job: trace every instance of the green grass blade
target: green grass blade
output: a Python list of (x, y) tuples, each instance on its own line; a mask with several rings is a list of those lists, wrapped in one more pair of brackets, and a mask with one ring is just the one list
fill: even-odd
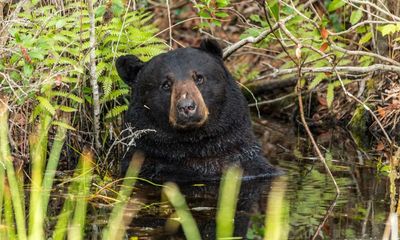
[(7, 237), (4, 239), (14, 240), (12, 239), (17, 239), (15, 229), (14, 216), (12, 208), (12, 203), (10, 190), (8, 186), (6, 185), (5, 184), (4, 195), (4, 213), (5, 221), (7, 232)]
[(179, 218), (185, 235), (188, 240), (200, 240), (201, 238), (197, 225), (193, 217), (188, 209), (184, 196), (181, 194), (177, 185), (173, 183), (165, 183), (163, 191), (168, 198), (173, 207), (174, 207)]
[(69, 223), (72, 215), (74, 212), (75, 207), (76, 203), (76, 195), (78, 192), (78, 190), (80, 182), (79, 180), (81, 175), (83, 174), (82, 169), (83, 171), (82, 164), (82, 160), (82, 156), (79, 162), (78, 166), (75, 170), (73, 178), (74, 179), (68, 188), (68, 193), (63, 205), (61, 212), (59, 215), (58, 220), (56, 224), (55, 229), (53, 232), (52, 238), (55, 240), (64, 240), (67, 232)]
[[(60, 214), (59, 215), (57, 223), (55, 227), (55, 229), (52, 236), (53, 240), (64, 240), (66, 235), (69, 220), (71, 215), (72, 215), (74, 208), (74, 202), (73, 197), (71, 194), (65, 201), (63, 205), (63, 207)], [(70, 190), (72, 191), (73, 187), (74, 184), (72, 184), (69, 189)]]
[(18, 181), (16, 177), (11, 155), (8, 138), (8, 103), (7, 105), (8, 99), (0, 97), (0, 159), (5, 164), (6, 172), (9, 183), (15, 215), (17, 227), (18, 238), (21, 240), (26, 240), (26, 228), (24, 212), (22, 202), (24, 198), (21, 198), (21, 195), (18, 184)]
[(287, 181), (285, 177), (280, 177), (275, 180), (272, 184), (270, 193), (268, 198), (267, 207), (267, 212), (265, 220), (265, 231), (264, 240), (281, 240), (288, 239), (288, 232), (289, 228), (288, 219), (288, 205), (284, 198), (286, 189)]
[(93, 170), (93, 153), (85, 149), (81, 158), (81, 165), (82, 169), (80, 174), (77, 179), (78, 183), (78, 189), (75, 210), (71, 226), (69, 230), (69, 239), (74, 239), (79, 240), (84, 239), (84, 228), (86, 220), (87, 205), (88, 201), (88, 197), (90, 193), (90, 187), (92, 178)]
[(226, 239), (231, 238), (234, 232), (234, 221), (238, 196), (240, 189), (242, 173), (242, 169), (235, 167), (230, 167), (224, 175), (221, 183), (219, 195), (218, 208), (216, 218), (216, 222), (217, 228), (216, 233), (217, 239)]
[(5, 179), (5, 169), (4, 162), (0, 154), (0, 226), (2, 222), (2, 215), (3, 203), (4, 197)]
[(42, 204), (42, 189), (43, 171), (44, 167), (47, 148), (48, 128), (50, 125), (51, 120), (51, 116), (47, 115), (41, 118), (40, 126), (37, 129), (36, 133), (31, 134), (30, 138), (31, 158), (31, 189), (29, 215), (29, 239), (35, 240), (44, 238), (44, 219), (45, 215), (43, 211)]
[(112, 211), (107, 228), (103, 232), (103, 239), (111, 239), (111, 235), (114, 240), (122, 239), (126, 229), (126, 222), (124, 222), (124, 213), (126, 208), (135, 183), (137, 179), (137, 176), (139, 172), (144, 159), (144, 155), (140, 152), (136, 152), (133, 157), (120, 190), (118, 195), (117, 202)]
[(63, 145), (64, 144), (66, 135), (67, 129), (59, 126), (57, 129), (57, 131), (49, 156), (43, 181), (42, 194), (43, 213), (46, 215), (51, 191), (54, 180), (54, 178), (59, 161), (60, 156)]

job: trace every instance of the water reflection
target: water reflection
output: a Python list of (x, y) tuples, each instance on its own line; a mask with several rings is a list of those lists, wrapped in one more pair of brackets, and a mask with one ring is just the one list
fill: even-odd
[[(360, 166), (333, 165), (334, 174), (341, 189), (341, 194), (337, 200), (334, 186), (324, 172), (323, 167), (317, 162), (303, 162), (282, 160), (279, 165), (287, 170), (286, 178), (276, 178), (265, 181), (242, 182), (235, 221), (235, 236), (245, 239), (260, 239), (268, 229), (277, 230), (276, 226), (280, 227), (281, 240), (287, 235), (289, 239), (312, 239), (320, 226), (322, 230), (316, 235), (316, 239), (382, 238), (385, 220), (389, 211), (389, 194), (386, 177), (379, 177), (372, 168)], [(141, 183), (138, 186), (136, 195), (145, 205), (134, 219), (128, 232), (129, 236), (148, 237), (147, 239), (185, 239), (181, 230), (174, 219), (173, 209), (161, 195), (161, 187)], [(203, 239), (215, 239), (215, 219), (219, 188), (219, 183), (212, 184), (208, 183), (204, 185), (180, 185), (181, 192), (185, 195), (189, 207), (197, 223)], [(278, 224), (275, 216), (278, 209), (281, 223)], [(278, 205), (275, 198), (280, 195), (284, 197)], [(337, 204), (331, 212), (327, 212), (333, 203)], [(265, 213), (266, 215), (267, 228), (265, 226)], [(326, 215), (326, 222), (322, 224)], [(272, 199), (267, 205), (268, 199)], [(167, 232), (165, 226), (169, 227)]]
[[(181, 229), (177, 227), (176, 231), (171, 231), (171, 226), (167, 232), (165, 226), (169, 226), (173, 225), (172, 220), (175, 217), (167, 204), (159, 201), (161, 192), (159, 187), (141, 184), (139, 187), (141, 193), (147, 192), (146, 196), (142, 195), (142, 199), (148, 204), (158, 202), (160, 209), (153, 211), (149, 211), (149, 209), (144, 209), (140, 212), (138, 217), (132, 222), (130, 236), (152, 236), (152, 239), (185, 239)], [(187, 203), (197, 223), (203, 239), (215, 239), (216, 228), (215, 219), (218, 197), (219, 187), (219, 183), (208, 183), (205, 185), (179, 185), (181, 192), (185, 195)], [(252, 216), (264, 212), (266, 202), (265, 201), (271, 186), (272, 179), (261, 181), (251, 181), (243, 182), (241, 188), (237, 205), (237, 211), (235, 216), (234, 227), (235, 227), (234, 236), (239, 237), (246, 238), (247, 233), (250, 225)], [(163, 208), (163, 212), (159, 211)]]
[[(254, 181), (242, 183), (235, 221), (235, 236), (245, 239), (262, 239), (265, 233), (272, 230), (272, 236), (282, 239), (362, 239), (371, 239), (382, 238), (390, 207), (390, 194), (388, 178), (378, 173), (372, 161), (367, 159), (360, 159), (360, 153), (347, 137), (334, 132), (317, 137), (321, 145), (331, 156), (330, 167), (341, 190), (340, 196), (336, 198), (335, 188), (323, 167), (313, 153), (309, 151), (305, 140), (295, 136), (291, 127), (274, 128), (271, 132), (281, 134), (283, 138), (291, 141), (277, 141), (276, 136), (269, 134), (266, 138), (282, 144), (276, 144), (273, 149), (270, 142), (263, 146), (276, 152), (269, 152), (270, 160), (286, 170), (286, 178), (276, 178), (265, 181)], [(136, 236), (140, 239), (186, 239), (174, 218), (174, 210), (161, 195), (161, 187), (141, 183), (137, 187), (136, 196), (145, 204), (132, 222), (128, 232), (128, 236)], [(197, 223), (203, 239), (215, 239), (215, 219), (219, 188), (219, 183), (211, 183), (195, 185), (179, 185), (181, 191), (186, 197), (187, 203)], [(302, 152), (300, 157), (296, 151)]]

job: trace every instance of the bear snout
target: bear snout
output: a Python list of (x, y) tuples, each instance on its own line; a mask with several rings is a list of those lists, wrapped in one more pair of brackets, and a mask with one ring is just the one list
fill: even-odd
[(197, 106), (194, 100), (193, 99), (189, 99), (185, 98), (184, 99), (180, 99), (177, 103), (177, 110), (180, 118), (189, 118), (194, 116), (196, 112), (197, 108)]
[(177, 81), (173, 84), (170, 103), (171, 105), (169, 116), (169, 120), (171, 125), (178, 128), (188, 128), (199, 127), (203, 125), (206, 121), (208, 117), (209, 112), (201, 93), (192, 79), (187, 81)]

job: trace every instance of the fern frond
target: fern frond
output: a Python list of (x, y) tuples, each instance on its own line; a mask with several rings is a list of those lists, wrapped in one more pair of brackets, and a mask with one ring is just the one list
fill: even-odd
[(52, 104), (50, 103), (48, 99), (44, 98), (45, 97), (38, 96), (37, 99), (38, 100), (40, 105), (45, 109), (52, 115), (54, 115), (56, 111)]
[(105, 117), (105, 119), (109, 119), (115, 117), (116, 117), (128, 109), (128, 105), (123, 105), (115, 107), (108, 112)]
[(52, 120), (52, 125), (54, 125), (64, 128), (75, 131), (76, 129), (67, 123), (66, 123), (62, 121), (60, 121), (54, 120), (53, 122)]
[(76, 112), (77, 110), (76, 108), (68, 107), (70, 106), (60, 105), (56, 105), (55, 108), (60, 110), (64, 112)]
[(115, 100), (119, 97), (123, 95), (124, 95), (128, 94), (130, 90), (126, 88), (122, 88), (120, 89), (119, 89), (112, 91), (107, 95), (103, 96), (101, 100), (99, 101), (102, 103), (104, 103), (108, 101)]
[(103, 83), (103, 88), (104, 94), (105, 96), (109, 95), (112, 89), (112, 85), (113, 81), (108, 77), (105, 77)]
[(53, 91), (49, 93), (49, 96), (54, 96), (65, 97), (70, 99), (78, 103), (84, 103), (84, 100), (83, 99), (79, 97), (74, 94), (67, 92), (57, 91)]

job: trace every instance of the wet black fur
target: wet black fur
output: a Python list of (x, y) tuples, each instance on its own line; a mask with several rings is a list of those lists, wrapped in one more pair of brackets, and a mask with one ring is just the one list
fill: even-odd
[[(119, 75), (128, 84), (133, 87), (130, 105), (125, 117), (125, 121), (137, 130), (144, 129), (153, 129), (157, 132), (148, 133), (136, 140), (136, 146), (131, 146), (121, 164), (121, 173), (125, 172), (134, 151), (141, 150), (145, 153), (146, 157), (141, 173), (143, 177), (161, 181), (168, 180), (180, 181), (217, 180), (224, 169), (233, 164), (241, 166), (244, 170), (244, 177), (248, 179), (275, 175), (280, 172), (268, 163), (263, 156), (256, 139), (252, 132), (250, 117), (246, 101), (235, 81), (224, 65), (222, 58), (222, 51), (217, 42), (210, 40), (204, 40), (199, 48), (183, 48), (168, 52), (155, 57), (145, 64), (132, 55), (120, 57), (116, 64)], [(207, 122), (201, 128), (181, 130), (171, 127), (168, 120), (170, 93), (160, 87), (167, 75), (172, 76), (176, 81), (190, 79), (193, 70), (205, 77), (205, 82), (198, 87), (210, 112)]]

